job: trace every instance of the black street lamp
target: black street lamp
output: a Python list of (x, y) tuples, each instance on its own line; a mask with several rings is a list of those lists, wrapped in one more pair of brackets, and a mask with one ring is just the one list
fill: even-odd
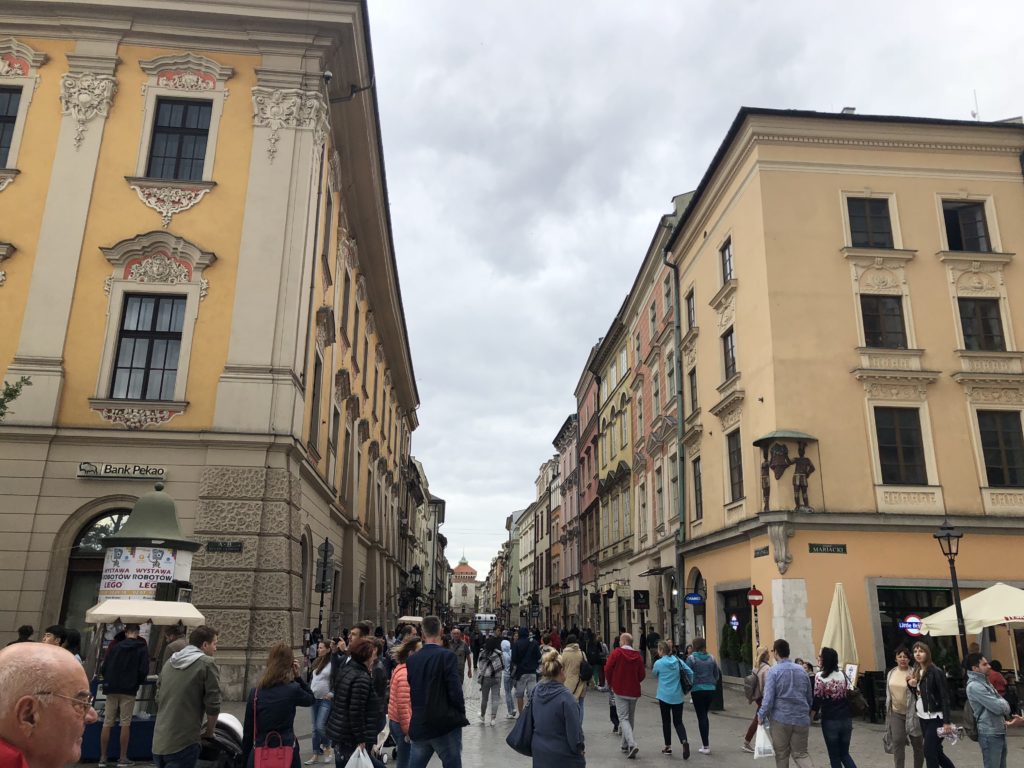
[(955, 561), (958, 554), (959, 541), (964, 534), (952, 526), (946, 518), (943, 524), (932, 536), (937, 539), (941, 549), (949, 564), (956, 613), (962, 654), (964, 660), (968, 654), (968, 644), (960, 594), (955, 565)]

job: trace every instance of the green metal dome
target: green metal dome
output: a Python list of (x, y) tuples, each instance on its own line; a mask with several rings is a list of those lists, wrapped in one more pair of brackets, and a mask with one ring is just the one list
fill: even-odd
[(163, 491), (164, 485), (159, 481), (155, 486), (155, 490), (142, 496), (135, 504), (127, 521), (119, 531), (103, 539), (104, 546), (108, 548), (114, 546), (163, 546), (169, 548), (188, 551), (197, 551), (201, 545), (184, 537), (179, 524), (174, 500)]

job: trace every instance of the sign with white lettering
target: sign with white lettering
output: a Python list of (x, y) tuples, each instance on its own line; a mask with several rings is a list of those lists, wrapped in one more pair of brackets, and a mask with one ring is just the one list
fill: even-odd
[(902, 629), (909, 635), (913, 637), (921, 636), (921, 630), (922, 618), (916, 615), (907, 615), (902, 621), (898, 622), (898, 628)]
[(809, 553), (816, 554), (847, 554), (847, 544), (821, 544), (809, 543)]
[(107, 548), (99, 591), (99, 599), (154, 599), (157, 583), (173, 581), (175, 574), (176, 550), (159, 547), (114, 547)]
[(117, 479), (140, 480), (165, 480), (167, 476), (166, 467), (143, 464), (127, 464), (107, 463), (95, 461), (82, 461), (79, 465), (76, 477), (80, 479)]

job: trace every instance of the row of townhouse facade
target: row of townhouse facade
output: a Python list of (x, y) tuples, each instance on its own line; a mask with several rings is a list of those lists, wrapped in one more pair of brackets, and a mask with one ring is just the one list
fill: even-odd
[(0, 632), (13, 638), (15, 626), (62, 623), (86, 631), (84, 611), (95, 602), (102, 561), (99, 537), (117, 531), (155, 478), (165, 483), (186, 534), (203, 544), (192, 567), (192, 599), (221, 634), (218, 659), (227, 696), (240, 697), (274, 641), (301, 643), (303, 629), (317, 625), (320, 595), (313, 591), (316, 548), (325, 541), (334, 546), (324, 631), (335, 631), (360, 619), (390, 624), (409, 600), (413, 564), (432, 580), (413, 592), (442, 596), (443, 502), (429, 495), (422, 467), (409, 455), (419, 404), (392, 238), (366, 3), (228, 0), (214, 4), (188, 0), (158, 4), (71, 0), (58, 6), (16, 1), (0, 9), (0, 132), (0, 363), (7, 383), (30, 379), (0, 428)]
[[(837, 582), (846, 588), (863, 671), (887, 669), (895, 646), (913, 638), (913, 619), (952, 604), (949, 566), (933, 535), (946, 523), (963, 533), (956, 564), (964, 597), (998, 580), (1023, 585), (1013, 563), (1024, 516), (1024, 348), (1024, 278), (1017, 253), (1024, 247), (1024, 129), (1019, 120), (995, 123), (742, 108), (695, 191), (674, 198), (672, 210), (658, 221), (631, 288), (604, 334), (590, 352), (576, 388), (577, 411), (559, 433), (560, 483), (577, 505), (558, 519), (566, 540), (580, 542), (573, 563), (562, 557), (561, 574), (578, 596), (576, 620), (610, 639), (621, 627), (636, 632), (642, 624), (682, 643), (703, 635), (726, 662), (744, 664), (753, 645), (784, 635), (800, 657), (815, 657)], [(1009, 658), (1018, 635), (977, 637), (995, 658)], [(746, 594), (754, 587), (765, 594), (756, 625)], [(939, 655), (956, 654), (951, 638), (935, 638)]]

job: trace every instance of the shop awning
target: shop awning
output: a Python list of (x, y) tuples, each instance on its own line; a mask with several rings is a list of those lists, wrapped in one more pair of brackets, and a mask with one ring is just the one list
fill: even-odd
[(85, 623), (96, 624), (105, 623), (109, 624), (117, 622), (142, 624), (151, 621), (155, 625), (172, 625), (180, 622), (188, 626), (198, 626), (204, 623), (205, 619), (204, 615), (190, 603), (181, 602), (131, 599), (122, 600), (110, 599), (101, 602), (86, 611)]
[(663, 575), (668, 572), (673, 570), (673, 566), (660, 566), (656, 567), (653, 567), (645, 571), (638, 574), (638, 577), (659, 576)]

